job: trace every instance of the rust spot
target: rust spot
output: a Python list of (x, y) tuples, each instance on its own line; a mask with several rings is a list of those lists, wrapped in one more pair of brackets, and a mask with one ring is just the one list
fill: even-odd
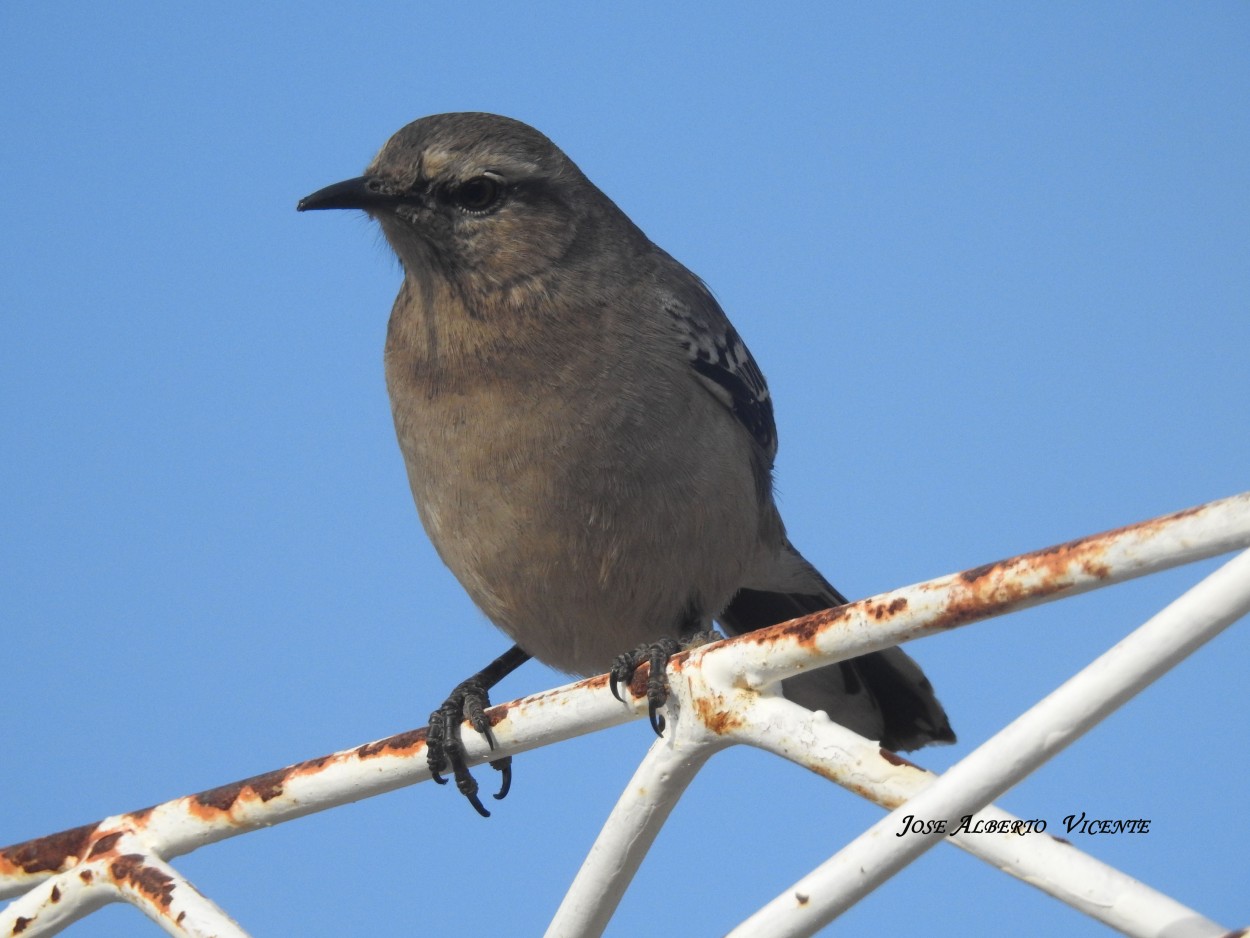
[(19, 934), (25, 930), (28, 925), (35, 920), (31, 918), (19, 917), (15, 920), (12, 932), (14, 935)]
[(229, 812), (234, 805), (243, 795), (245, 791), (250, 791), (262, 801), (266, 802), (281, 794), (286, 781), (299, 765), (273, 771), (208, 790), (190, 796), (191, 808), (192, 813), (200, 813), (194, 809), (199, 806), (221, 812)]
[[(814, 646), (819, 634), (836, 623), (850, 619), (859, 607), (859, 602), (846, 605), (823, 611), (748, 634), (752, 640), (761, 645), (792, 639), (802, 646)], [(742, 641), (741, 636), (733, 641)]]
[[(942, 614), (924, 624), (925, 631), (941, 631), (1008, 611), (1027, 599), (1049, 596), (1073, 588), (1073, 567), (1094, 579), (1108, 579), (1111, 567), (1104, 560), (1108, 541), (1127, 533), (1146, 534), (1154, 527), (1169, 524), (1187, 513), (1183, 512), (1155, 522), (1136, 525), (1055, 545), (1035, 552), (973, 568), (955, 576), (952, 582), (936, 581), (919, 588), (943, 592), (946, 603)], [(737, 637), (734, 641), (748, 641), (762, 647), (780, 641), (792, 641), (801, 646), (812, 646), (818, 635), (840, 621), (862, 614), (880, 623), (905, 611), (909, 604), (905, 597), (898, 596), (886, 602), (865, 600), (817, 613)], [(1012, 581), (1019, 573), (1031, 572), (1031, 585)]]
[(985, 577), (998, 566), (997, 562), (983, 565), (963, 571), (960, 575), (961, 579), (970, 584), (975, 584), (976, 581)]
[(897, 766), (903, 766), (920, 769), (918, 765), (905, 758), (897, 753), (883, 747), (878, 749), (881, 757), (891, 764)]
[[(982, 565), (960, 573), (960, 579), (971, 586), (976, 586), (977, 582), (999, 572), (1006, 573), (1015, 569), (1035, 569), (1052, 579), (1063, 573), (1067, 567), (1077, 562), (1087, 574), (1100, 579), (1110, 576), (1110, 566), (1098, 560), (1108, 541), (1133, 530), (1143, 533), (1151, 528), (1152, 524), (1130, 526), (1061, 543), (1013, 558)], [(1174, 520), (1175, 516), (1169, 516), (1168, 521)]]
[(588, 688), (593, 689), (606, 689), (609, 684), (609, 674), (601, 674), (588, 679), (582, 683)]
[(800, 906), (806, 905), (810, 900), (810, 896), (807, 894), (796, 892), (795, 894), (795, 898)]
[(882, 621), (891, 618), (907, 608), (908, 602), (905, 597), (897, 597), (888, 603), (876, 603), (870, 606), (867, 611), (876, 621)]
[(93, 870), (86, 869), (79, 872), (79, 878), (86, 884), (90, 884), (94, 878)]
[(112, 849), (125, 832), (123, 831), (115, 831), (103, 836), (96, 841), (89, 852), (88, 857), (96, 857)]
[(1071, 841), (1068, 840), (1060, 836), (1054, 835), (1050, 835), (1052, 839), (1058, 842), (1068, 846), (1072, 846)]
[(135, 826), (140, 828), (145, 827), (148, 819), (157, 806), (151, 806), (130, 813), (125, 816), (135, 822)]
[(738, 714), (718, 708), (714, 699), (701, 697), (696, 697), (694, 701), (694, 705), (701, 721), (713, 732), (720, 736), (743, 726), (744, 722)]
[(391, 736), (385, 739), (358, 747), (355, 751), (357, 756), (362, 759), (370, 758), (385, 753), (392, 752), (401, 753), (414, 750), (425, 743), (427, 732), (427, 728), (420, 728)]
[(645, 698), (647, 695), (647, 686), (650, 673), (650, 662), (643, 662), (637, 668), (634, 673), (628, 686), (629, 693), (635, 698)]
[(176, 918), (176, 924), (181, 924), (186, 916), (186, 911), (181, 911)]
[(767, 635), (760, 633), (752, 633), (762, 640), (761, 645), (785, 639), (792, 639), (802, 645), (811, 645), (819, 633), (831, 623), (844, 614), (838, 610), (833, 612), (818, 613), (770, 628)]
[(146, 896), (153, 902), (166, 910), (172, 900), (176, 884), (172, 877), (157, 868), (147, 866), (141, 854), (128, 854), (120, 857), (110, 865), (110, 871), (113, 878), (119, 885), (128, 884), (136, 891)]
[(91, 824), (74, 828), (23, 843), (0, 849), (0, 872), (20, 870), (29, 874), (59, 870), (69, 865), (71, 858), (76, 859), (82, 857), (90, 842), (91, 835), (97, 830), (97, 824)]
[(52, 903), (56, 903), (60, 901), (61, 893), (58, 886), (54, 885), (50, 894), (50, 899)]
[[(1049, 596), (1073, 588), (1072, 567), (1092, 578), (1102, 580), (1111, 576), (1111, 568), (1103, 558), (1109, 541), (1131, 531), (1141, 534), (1149, 531), (1156, 523), (1149, 523), (1120, 529), (1055, 545), (1038, 551), (974, 568), (960, 574), (958, 580), (968, 587), (968, 594), (954, 597), (941, 616), (929, 623), (928, 629), (946, 630), (974, 620), (987, 618), (1010, 610), (1024, 600)], [(1026, 571), (1039, 575), (1041, 582), (1027, 587), (1019, 582), (1010, 582), (1012, 577)], [(1178, 516), (1169, 516), (1165, 521), (1173, 520)]]

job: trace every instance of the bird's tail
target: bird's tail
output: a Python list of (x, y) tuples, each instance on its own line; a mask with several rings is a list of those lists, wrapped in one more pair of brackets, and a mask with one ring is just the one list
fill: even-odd
[[(892, 750), (911, 750), (933, 743), (951, 743), (956, 740), (945, 712), (920, 667), (899, 648), (889, 648), (782, 681), (782, 695), (808, 709), (825, 711), (831, 719), (868, 738), (880, 740), (883, 746)], [(790, 574), (785, 592), (748, 588), (740, 589), (718, 620), (731, 635), (741, 634), (846, 603), (847, 599), (826, 581), (798, 552), (788, 545)], [(793, 590), (795, 568), (802, 583), (798, 591)]]

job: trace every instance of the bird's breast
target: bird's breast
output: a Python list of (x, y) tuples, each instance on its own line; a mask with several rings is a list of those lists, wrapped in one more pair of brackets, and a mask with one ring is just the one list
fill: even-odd
[(758, 488), (737, 425), (730, 414), (683, 371), (652, 370), (646, 380), (600, 361), (565, 363), (528, 376), (522, 369), (488, 369), (441, 385), (436, 394), (409, 368), (396, 368), (388, 358), (388, 380), (399, 443), (422, 522), (441, 557), (485, 613), (535, 657), (572, 673), (599, 673), (618, 653), (683, 628), (692, 608), (709, 621), (737, 590), (758, 542)]

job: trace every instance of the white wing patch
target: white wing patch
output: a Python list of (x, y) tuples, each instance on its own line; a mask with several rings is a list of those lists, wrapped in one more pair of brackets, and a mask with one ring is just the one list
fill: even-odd
[(676, 327), (678, 339), (700, 381), (744, 426), (770, 458), (775, 454), (777, 442), (770, 394), (763, 375), (750, 352), (709, 293), (705, 293), (708, 308), (696, 309), (674, 298), (669, 298), (664, 307)]

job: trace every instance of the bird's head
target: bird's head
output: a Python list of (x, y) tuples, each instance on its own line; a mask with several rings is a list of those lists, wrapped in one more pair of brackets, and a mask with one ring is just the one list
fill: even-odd
[(321, 189), (298, 202), (299, 211), (323, 209), (361, 209), (377, 220), (408, 273), (420, 280), (440, 276), (462, 291), (480, 293), (520, 287), (576, 254), (575, 246), (595, 220), (619, 213), (564, 153), (542, 134), (517, 120), (485, 113), (448, 113), (421, 118), (395, 133), (366, 169), (365, 174)]

